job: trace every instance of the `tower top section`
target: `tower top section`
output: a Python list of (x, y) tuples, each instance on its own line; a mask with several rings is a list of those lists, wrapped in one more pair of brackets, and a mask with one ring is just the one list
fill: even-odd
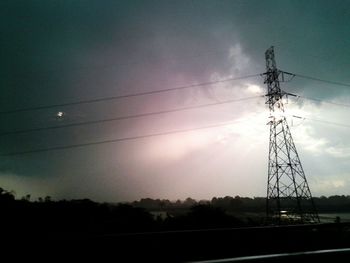
[(274, 54), (274, 48), (272, 45), (270, 48), (266, 50), (265, 54), (266, 66), (266, 71), (268, 72), (275, 71), (277, 70), (276, 65)]
[(265, 54), (266, 64), (266, 68), (265, 79), (264, 83), (266, 83), (268, 88), (267, 99), (266, 103), (270, 105), (270, 107), (274, 107), (273, 106), (277, 101), (281, 99), (282, 95), (281, 88), (280, 90), (279, 77), (280, 72), (281, 71), (277, 70), (275, 58), (274, 53), (274, 48), (272, 45), (270, 48), (266, 50)]

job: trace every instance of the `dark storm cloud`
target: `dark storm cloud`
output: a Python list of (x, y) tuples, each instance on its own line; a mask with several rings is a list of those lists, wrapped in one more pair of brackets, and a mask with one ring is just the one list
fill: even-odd
[[(263, 52), (270, 44), (278, 46), (279, 62), (281, 66), (316, 75), (321, 69), (317, 67), (310, 68), (304, 61), (316, 54), (320, 57), (328, 58), (331, 65), (334, 58), (348, 61), (349, 52), (344, 52), (349, 34), (347, 27), (349, 23), (348, 3), (344, 1), (331, 2), (327, 1), (220, 1), (127, 1), (27, 1), (3, 1), (1, 21), (2, 43), (1, 81), (4, 88), (1, 101), (3, 108), (14, 108), (26, 105), (41, 104), (44, 97), (46, 103), (70, 99), (84, 90), (87, 97), (101, 95), (101, 90), (111, 90), (111, 73), (115, 75), (112, 85), (126, 90), (132, 87), (155, 85), (150, 76), (158, 73), (158, 82), (165, 82), (171, 73), (181, 72), (201, 81), (214, 71), (224, 72), (230, 70), (226, 55), (230, 47), (239, 41), (255, 60), (263, 62)], [(338, 69), (337, 77), (344, 81), (348, 78), (343, 70)], [(85, 82), (77, 81), (76, 75), (85, 76)], [(93, 60), (88, 57), (91, 52), (95, 53)], [(151, 67), (153, 71), (145, 70), (145, 66)], [(290, 54), (283, 55), (287, 49)], [(322, 66), (328, 62), (321, 62)]]
[[(36, 105), (44, 105), (65, 101), (73, 101), (79, 99), (101, 97), (110, 95), (130, 93), (141, 90), (157, 89), (177, 84), (172, 75), (182, 75), (182, 82), (189, 83), (208, 80), (211, 73), (215, 71), (223, 73), (229, 71), (228, 51), (232, 43), (224, 40), (232, 38), (233, 33), (225, 36), (226, 32), (220, 30), (215, 19), (216, 15), (210, 12), (217, 7), (212, 2), (208, 6), (197, 3), (185, 2), (178, 5), (172, 2), (122, 2), (76, 1), (72, 2), (50, 1), (11, 1), (2, 3), (2, 21), (1, 25), (3, 58), (2, 63), (2, 109), (13, 109)], [(12, 114), (2, 117), (7, 124), (4, 131), (27, 127), (40, 127), (53, 122), (54, 110), (18, 114)], [(37, 135), (27, 135), (21, 144), (22, 148), (27, 143), (38, 142)], [(86, 113), (79, 108), (77, 113), (72, 112), (71, 116), (85, 117)], [(52, 142), (52, 137), (60, 139), (49, 135), (47, 143)], [(67, 141), (67, 135), (62, 134), (61, 138)], [(10, 142), (6, 139), (4, 150)]]

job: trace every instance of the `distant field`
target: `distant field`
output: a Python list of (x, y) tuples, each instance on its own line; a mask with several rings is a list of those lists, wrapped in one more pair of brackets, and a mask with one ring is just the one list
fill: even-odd
[(340, 219), (340, 222), (350, 222), (350, 213), (320, 213), (319, 216), (322, 223), (326, 223), (335, 222), (337, 215)]

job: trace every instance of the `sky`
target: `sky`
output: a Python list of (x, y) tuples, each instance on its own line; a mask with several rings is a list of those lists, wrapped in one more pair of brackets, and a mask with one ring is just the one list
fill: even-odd
[[(350, 1), (248, 1), (91, 1), (2, 0), (0, 4), (0, 86), (0, 112), (18, 109), (147, 92), (258, 74), (265, 72), (264, 51), (274, 45), (277, 67), (288, 72), (343, 83), (350, 83), (349, 67), (350, 63)], [(1, 125), (0, 134), (17, 130), (54, 126), (161, 111), (251, 97), (257, 98), (189, 110), (102, 123), (16, 134), (0, 135), (0, 187), (15, 191), (17, 199), (29, 193), (34, 198), (49, 196), (56, 200), (63, 199), (89, 198), (96, 201), (117, 202), (137, 200), (146, 197), (175, 200), (191, 197), (199, 200), (228, 195), (253, 197), (266, 195), (269, 128), (267, 124), (269, 113), (263, 96), (267, 91), (263, 78), (258, 75), (250, 78), (185, 89), (107, 101), (10, 113), (0, 113)], [(303, 97), (298, 98), (290, 96), (286, 102), (286, 113), (293, 137), (313, 196), (348, 195), (350, 191), (350, 143), (348, 118), (350, 107), (331, 104), (326, 102), (350, 104), (350, 87), (307, 79), (296, 76), (288, 82), (280, 83), (283, 90)], [(6, 154), (41, 149), (197, 128), (228, 122), (233, 122), (228, 125), (179, 133), (59, 150), (13, 155)]]

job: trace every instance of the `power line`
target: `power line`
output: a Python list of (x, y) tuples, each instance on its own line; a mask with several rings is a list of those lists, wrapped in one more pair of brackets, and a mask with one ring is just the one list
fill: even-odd
[[(339, 126), (343, 127), (350, 128), (350, 125), (345, 124), (341, 123), (333, 122), (325, 120), (311, 118), (307, 117), (304, 117), (293, 115), (290, 116), (292, 117), (304, 120), (309, 120), (322, 123)], [(311, 100), (335, 105), (340, 106), (346, 107), (350, 107), (350, 104), (337, 103), (314, 98), (308, 97), (292, 94), (289, 95), (293, 95), (299, 98)]]
[(53, 104), (49, 105), (37, 106), (23, 108), (8, 110), (0, 111), (0, 114), (6, 114), (23, 112), (37, 110), (47, 109), (59, 107), (78, 105), (83, 104), (87, 104), (99, 102), (115, 100), (133, 97), (149, 95), (178, 90), (183, 90), (197, 87), (201, 87), (210, 85), (214, 84), (227, 82), (260, 76), (262, 74), (254, 74), (250, 75), (242, 76), (238, 77), (230, 78), (214, 81), (204, 82), (200, 83), (181, 86), (170, 88), (158, 90), (130, 94), (115, 96), (104, 97), (95, 99), (83, 100), (64, 103)]
[(63, 125), (58, 125), (46, 127), (43, 127), (27, 129), (18, 130), (5, 132), (0, 133), (0, 136), (10, 135), (17, 134), (33, 132), (40, 131), (58, 129), (62, 128), (75, 127), (79, 126), (96, 124), (116, 121), (150, 116), (163, 114), (184, 111), (194, 109), (202, 108), (231, 103), (237, 102), (244, 101), (257, 98), (264, 97), (264, 95), (258, 95), (260, 96), (255, 96), (237, 99), (228, 100), (219, 102), (186, 107), (175, 109), (166, 110), (154, 112), (137, 114), (133, 115), (123, 116), (105, 119), (104, 119), (74, 123), (71, 123)]
[(317, 98), (314, 98), (300, 95), (292, 93), (286, 93), (287, 95), (291, 95), (291, 96), (304, 99), (309, 100), (316, 101), (318, 102), (330, 104), (338, 106), (346, 107), (350, 107), (350, 104), (334, 102), (330, 101)]
[(317, 78), (316, 77), (308, 76), (300, 74), (296, 74), (294, 73), (295, 76), (306, 79), (322, 82), (331, 84), (336, 85), (350, 87), (350, 84), (339, 82), (333, 81)]
[[(74, 144), (62, 146), (43, 148), (32, 150), (11, 152), (0, 154), (0, 156), (6, 157), (7, 156), (21, 155), (25, 154), (45, 152), (52, 151), (84, 147), (103, 144), (114, 143), (131, 140), (134, 140), (167, 135), (181, 133), (189, 132), (198, 130), (207, 129), (218, 127), (226, 126), (230, 125), (234, 123), (240, 122), (243, 120), (238, 120), (234, 121), (221, 123), (198, 127), (157, 133), (135, 136), (99, 141), (78, 144)], [(224, 101), (226, 102), (221, 102), (209, 104), (190, 107), (179, 109), (170, 110), (162, 112), (139, 114), (143, 116), (157, 114), (161, 114), (167, 112), (172, 112), (184, 110), (199, 107), (197, 108), (204, 107), (225, 103), (229, 103), (229, 101)], [(350, 125), (323, 120), (311, 118), (292, 115), (292, 117), (314, 121), (323, 123), (333, 125), (350, 128)], [(66, 127), (66, 125), (63, 126), (38, 128), (39, 129), (49, 129), (60, 128)], [(246, 100), (263, 96), (254, 96), (256, 97), (251, 97), (239, 99), (234, 101)], [(74, 124), (67, 124), (67, 126), (76, 126), (86, 124), (79, 123)], [(124, 118), (136, 117), (137, 115), (132, 116), (119, 117)], [(94, 122), (102, 122), (108, 120), (99, 120), (97, 121), (91, 121)], [(21, 131), (14, 131), (19, 133)], [(36, 128), (32, 130), (37, 130)]]
[(184, 129), (165, 132), (156, 133), (136, 136), (126, 137), (100, 141), (91, 142), (61, 146), (42, 148), (33, 150), (21, 151), (17, 151), (0, 154), (0, 156), (4, 157), (9, 156), (20, 155), (33, 153), (37, 153), (53, 151), (60, 150), (77, 148), (105, 144), (114, 143), (131, 140), (141, 139), (153, 137), (169, 135), (171, 134), (184, 133), (199, 130), (208, 129), (230, 125), (234, 123), (240, 122), (243, 120), (238, 120), (229, 122), (220, 123), (204, 126), (193, 128)]

